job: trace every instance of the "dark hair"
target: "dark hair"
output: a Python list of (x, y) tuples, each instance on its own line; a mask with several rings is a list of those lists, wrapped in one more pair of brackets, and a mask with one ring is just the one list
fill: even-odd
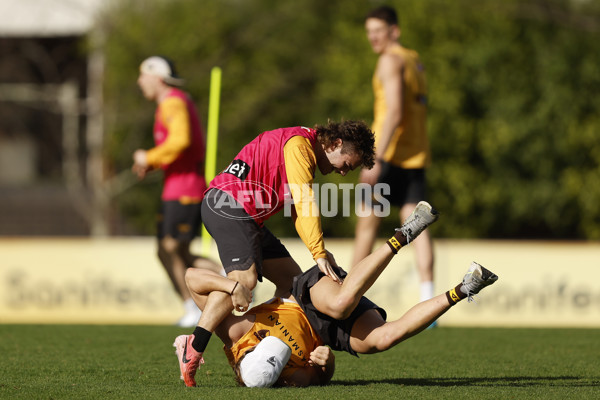
[(379, 19), (385, 21), (389, 25), (399, 25), (398, 17), (395, 9), (389, 6), (382, 6), (372, 10), (366, 15), (365, 20), (370, 18), (374, 18)]
[(372, 168), (374, 164), (374, 145), (375, 141), (373, 132), (369, 128), (363, 121), (348, 121), (336, 122), (329, 120), (326, 126), (318, 125), (314, 127), (317, 133), (317, 141), (328, 149), (337, 139), (341, 139), (343, 143), (341, 153), (344, 154), (354, 151), (360, 156), (362, 165), (368, 169)]

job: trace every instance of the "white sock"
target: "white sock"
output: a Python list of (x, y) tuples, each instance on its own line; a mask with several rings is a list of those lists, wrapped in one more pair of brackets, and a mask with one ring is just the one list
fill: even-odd
[(433, 281), (427, 281), (425, 282), (421, 282), (420, 287), (420, 301), (423, 301), (428, 300), (434, 297), (434, 285)]
[(179, 320), (176, 324), (177, 326), (184, 327), (188, 328), (196, 326), (201, 315), (201, 311), (196, 305), (192, 297), (183, 302), (183, 308), (184, 306), (185, 313)]
[(188, 313), (193, 313), (198, 311), (198, 308), (193, 299), (191, 297), (184, 301), (184, 308), (187, 314)]

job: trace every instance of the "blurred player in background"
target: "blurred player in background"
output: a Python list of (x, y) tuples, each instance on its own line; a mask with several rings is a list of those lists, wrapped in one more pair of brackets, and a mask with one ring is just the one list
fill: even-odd
[[(390, 193), (386, 198), (393, 205), (400, 207), (400, 221), (406, 219), (418, 202), (425, 199), (425, 169), (430, 163), (430, 152), (426, 129), (427, 92), (424, 68), (416, 52), (402, 46), (398, 41), (400, 37), (397, 14), (393, 8), (384, 6), (370, 11), (365, 20), (366, 34), (373, 50), (379, 57), (373, 78), (374, 102), (374, 120), (372, 128), (376, 138), (376, 158), (374, 167), (370, 170), (362, 169), (360, 176), (360, 182), (374, 185), (378, 183), (389, 185)], [(414, 243), (421, 286), (421, 301), (433, 297), (433, 271), (434, 261), (432, 239), (426, 230)], [(355, 233), (355, 250), (352, 266), (356, 264), (371, 252), (382, 217), (372, 214), (358, 218)]]
[(157, 102), (153, 133), (156, 146), (148, 150), (137, 149), (134, 153), (132, 170), (142, 180), (149, 171), (161, 168), (164, 172), (164, 184), (161, 199), (161, 208), (158, 218), (157, 234), (158, 240), (158, 256), (176, 291), (184, 301), (185, 314), (176, 324), (183, 327), (191, 327), (196, 325), (201, 313), (191, 297), (185, 282), (185, 273), (187, 268), (196, 267), (208, 268), (218, 272), (221, 268), (211, 260), (190, 254), (190, 244), (196, 235), (201, 223), (200, 205), (206, 186), (204, 175), (204, 157), (205, 147), (204, 136), (194, 104), (188, 94), (178, 88), (184, 81), (178, 77), (171, 61), (163, 57), (153, 56), (143, 61), (140, 66), (140, 74), (137, 82), (146, 99)]
[[(334, 258), (325, 248), (320, 217), (312, 185), (317, 167), (323, 175), (335, 172), (344, 175), (360, 166), (369, 168), (373, 165), (374, 143), (373, 134), (364, 122), (356, 121), (330, 122), (326, 125), (317, 125), (314, 129), (305, 127), (282, 128), (262, 133), (243, 148), (227, 168), (213, 179), (202, 203), (202, 216), (205, 226), (217, 244), (220, 258), (227, 275), (230, 279), (251, 290), (265, 277), (276, 286), (276, 297), (290, 290), (294, 277), (302, 272), (283, 245), (264, 224), (269, 217), (283, 209), (285, 204), (295, 203), (290, 212), (298, 234), (311, 253), (319, 269), (334, 281), (342, 284), (331, 266), (336, 266)], [(202, 315), (193, 335), (189, 336), (191, 350), (186, 365), (190, 375), (194, 375), (212, 333), (234, 309), (229, 293), (214, 291), (209, 295)], [(245, 307), (235, 311), (246, 311)]]
[[(295, 278), (291, 292), (254, 307), (242, 316), (229, 315), (215, 331), (224, 344), (224, 350), (240, 384), (251, 387), (324, 385), (331, 380), (335, 367), (335, 357), (331, 350), (345, 351), (353, 355), (375, 353), (387, 350), (422, 331), (459, 301), (469, 298), (497, 280), (497, 276), (476, 263), (472, 263), (470, 268), (460, 284), (445, 293), (416, 305), (396, 321), (385, 322), (386, 312), (363, 296), (384, 270), (396, 253), (414, 239), (428, 226), (437, 220), (438, 214), (427, 202), (420, 202), (412, 214), (387, 242), (352, 268), (348, 274), (335, 266), (336, 272), (345, 279), (341, 286), (315, 266)], [(247, 306), (252, 298), (250, 290), (234, 281), (210, 271), (197, 269), (188, 271), (186, 280), (196, 302), (203, 308), (209, 293), (217, 290), (230, 297), (234, 305)], [(195, 386), (195, 369), (191, 374), (184, 360), (191, 358), (194, 351), (186, 334), (177, 337), (174, 344), (180, 367), (181, 377), (187, 386)]]

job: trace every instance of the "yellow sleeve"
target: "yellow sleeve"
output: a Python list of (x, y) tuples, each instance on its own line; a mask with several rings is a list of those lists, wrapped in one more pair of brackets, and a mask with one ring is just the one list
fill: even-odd
[(183, 99), (176, 97), (169, 97), (159, 104), (160, 110), (159, 114), (161, 121), (168, 129), (168, 135), (165, 141), (161, 144), (147, 151), (147, 164), (157, 167), (170, 164), (191, 144), (191, 136), (188, 111), (186, 103)]
[(293, 136), (285, 145), (283, 150), (287, 177), (292, 197), (294, 201), (296, 214), (295, 225), (297, 231), (300, 237), (307, 247), (315, 260), (319, 258), (326, 258), (323, 236), (320, 217), (317, 205), (312, 188), (316, 166), (316, 157), (310, 142), (307, 138), (300, 136)]

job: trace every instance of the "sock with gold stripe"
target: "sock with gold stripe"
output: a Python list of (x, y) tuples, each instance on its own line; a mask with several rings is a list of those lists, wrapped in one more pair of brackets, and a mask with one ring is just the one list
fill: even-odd
[(448, 300), (451, 306), (455, 305), (457, 303), (468, 296), (460, 290), (462, 286), (462, 283), (450, 290), (445, 293)]
[(400, 249), (402, 247), (407, 244), (407, 240), (403, 233), (399, 230), (396, 230), (395, 234), (386, 242), (390, 247), (393, 253), (396, 254)]

